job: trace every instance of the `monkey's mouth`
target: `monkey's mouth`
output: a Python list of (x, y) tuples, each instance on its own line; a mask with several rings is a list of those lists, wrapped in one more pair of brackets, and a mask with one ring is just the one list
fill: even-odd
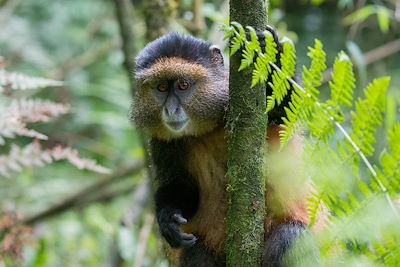
[(173, 132), (179, 132), (183, 130), (187, 125), (189, 120), (187, 119), (188, 120), (178, 121), (173, 121), (165, 122), (166, 126)]

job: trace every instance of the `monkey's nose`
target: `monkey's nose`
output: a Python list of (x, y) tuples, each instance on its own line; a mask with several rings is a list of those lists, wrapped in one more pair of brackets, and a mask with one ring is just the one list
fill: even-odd
[(177, 116), (180, 112), (180, 108), (178, 107), (172, 107), (174, 108), (168, 107), (164, 107), (164, 111), (166, 116), (168, 117), (172, 117)]

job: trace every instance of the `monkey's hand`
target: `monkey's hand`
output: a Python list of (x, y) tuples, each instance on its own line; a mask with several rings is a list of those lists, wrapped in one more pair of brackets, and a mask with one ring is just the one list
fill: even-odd
[(275, 267), (298, 266), (319, 266), (319, 255), (312, 239), (310, 235), (302, 224), (293, 222), (287, 222), (276, 227), (267, 239), (263, 257), (263, 267)]
[(197, 238), (192, 234), (185, 233), (180, 230), (180, 225), (188, 223), (187, 221), (182, 215), (181, 211), (177, 209), (163, 208), (157, 216), (159, 225), (160, 231), (163, 237), (164, 237), (171, 247), (175, 248), (184, 247), (188, 247), (194, 245), (197, 240)]

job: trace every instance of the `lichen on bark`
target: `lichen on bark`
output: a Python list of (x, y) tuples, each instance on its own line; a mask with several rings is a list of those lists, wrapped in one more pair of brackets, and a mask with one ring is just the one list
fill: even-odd
[[(265, 187), (264, 163), (266, 142), (265, 142), (267, 119), (265, 112), (266, 98), (265, 89), (260, 86), (251, 87), (251, 69), (238, 72), (241, 56), (238, 52), (236, 55), (230, 57), (230, 99), (227, 113), (228, 159), (227, 187), (228, 203), (226, 252), (227, 256), (227, 266), (261, 266), (261, 260), (264, 237), (265, 199), (264, 195)], [(260, 32), (266, 28), (267, 18), (267, 1), (261, 0), (230, 0), (230, 22), (235, 21), (245, 26), (250, 25)]]

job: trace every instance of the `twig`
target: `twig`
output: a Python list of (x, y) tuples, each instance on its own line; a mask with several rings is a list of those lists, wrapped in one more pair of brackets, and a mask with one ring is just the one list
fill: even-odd
[(49, 77), (53, 77), (55, 79), (61, 79), (67, 73), (74, 69), (78, 69), (86, 67), (96, 62), (101, 58), (109, 54), (109, 52), (118, 47), (119, 43), (119, 39), (113, 39), (113, 40), (93, 49), (90, 49), (83, 53), (71, 59), (64, 63), (61, 67), (56, 69), (52, 71), (48, 74)]
[[(136, 87), (132, 75), (135, 67), (135, 63), (133, 57), (136, 54), (134, 38), (134, 34), (132, 26), (131, 13), (133, 6), (130, 0), (114, 0), (116, 12), (116, 16), (119, 26), (120, 30), (120, 34), (122, 38), (122, 48), (124, 56), (124, 66), (129, 78), (131, 92), (132, 96), (135, 95), (135, 91)], [(145, 152), (145, 160), (148, 174), (152, 177), (154, 172), (151, 167), (150, 160), (150, 156), (148, 152), (148, 139), (140, 130), (139, 136), (142, 146)]]
[(400, 38), (396, 40), (392, 41), (372, 50), (364, 54), (364, 61), (365, 65), (368, 65), (378, 61), (391, 55), (399, 52), (400, 50)]
[(141, 267), (148, 244), (148, 239), (151, 232), (152, 227), (154, 223), (154, 215), (152, 214), (147, 214), (144, 221), (144, 224), (139, 234), (139, 240), (134, 262), (133, 267)]
[(80, 208), (85, 207), (93, 203), (100, 203), (104, 204), (109, 202), (113, 200), (118, 197), (126, 195), (132, 192), (136, 185), (131, 184), (133, 185), (124, 186), (124, 187), (117, 190), (110, 191), (104, 192), (88, 199), (84, 199), (76, 205)]
[(133, 194), (133, 199), (129, 209), (126, 210), (121, 221), (121, 224), (130, 227), (136, 224), (138, 221), (142, 213), (145, 206), (149, 203), (151, 193), (149, 179), (148, 177), (145, 182), (139, 185), (136, 189)]
[[(400, 39), (399, 39), (392, 41), (381, 46), (371, 50), (367, 52), (363, 55), (363, 61), (365, 66), (367, 66), (383, 59), (387, 57), (396, 53), (400, 52)], [(323, 78), (322, 83), (326, 83), (327, 82), (331, 79), (332, 69), (333, 68), (328, 68), (323, 74)], [(357, 62), (356, 62), (352, 60), (353, 65), (357, 68)]]
[[(359, 22), (355, 23), (353, 23), (350, 27), (350, 28), (348, 32), (348, 37), (349, 39), (353, 39), (359, 29), (361, 25), (361, 23)], [(357, 0), (356, 7), (355, 6), (354, 10), (358, 10), (364, 6), (365, 4), (365, 0), (359, 0), (358, 2)]]
[[(138, 223), (139, 219), (142, 214), (145, 207), (148, 203), (150, 199), (150, 186), (147, 178), (145, 182), (136, 187), (135, 191), (133, 192), (132, 203), (129, 207), (130, 208), (125, 211), (119, 225), (130, 227)], [(118, 241), (117, 237), (115, 237), (112, 244), (111, 248), (111, 252), (110, 267), (119, 267), (123, 266), (124, 261), (119, 252)]]
[(134, 91), (134, 86), (131, 75), (135, 65), (133, 58), (132, 56), (136, 54), (134, 40), (134, 35), (132, 26), (131, 15), (131, 11), (133, 7), (130, 0), (114, 0), (116, 10), (116, 17), (118, 21), (120, 32), (122, 39), (122, 48), (124, 55), (124, 64), (125, 68), (128, 73), (131, 86), (132, 94)]
[[(135, 33), (133, 32), (131, 11), (133, 10), (133, 6), (131, 0), (114, 0), (116, 15), (122, 40), (122, 49), (124, 56), (124, 66), (129, 78), (131, 92), (132, 96), (135, 94), (135, 84), (132, 75), (135, 67), (134, 56), (136, 53), (135, 38)], [(149, 178), (153, 176), (154, 171), (150, 166), (150, 158), (148, 146), (148, 139), (143, 133), (139, 131), (139, 135), (141, 142), (141, 144), (145, 152), (145, 160), (147, 168), (147, 183), (141, 185), (135, 190), (133, 199), (134, 203), (125, 212), (123, 218), (121, 218), (121, 225), (125, 225), (130, 226), (135, 224), (142, 214), (144, 208), (149, 201), (152, 184)], [(122, 266), (124, 262), (118, 250), (118, 240), (116, 236), (113, 242), (111, 249), (111, 253), (112, 257), (111, 262), (111, 266), (116, 267)]]
[(130, 166), (119, 170), (113, 174), (105, 176), (104, 178), (97, 182), (87, 187), (67, 198), (63, 201), (43, 211), (33, 215), (21, 221), (22, 224), (31, 225), (43, 220), (49, 218), (66, 211), (80, 203), (82, 199), (93, 193), (98, 191), (103, 188), (117, 181), (122, 178), (133, 174), (138, 172), (142, 169), (144, 165), (142, 161), (138, 161)]
[(200, 36), (205, 26), (205, 23), (204, 18), (202, 13), (203, 1), (204, 0), (194, 0), (193, 3), (193, 21), (191, 27), (191, 33), (196, 36)]

